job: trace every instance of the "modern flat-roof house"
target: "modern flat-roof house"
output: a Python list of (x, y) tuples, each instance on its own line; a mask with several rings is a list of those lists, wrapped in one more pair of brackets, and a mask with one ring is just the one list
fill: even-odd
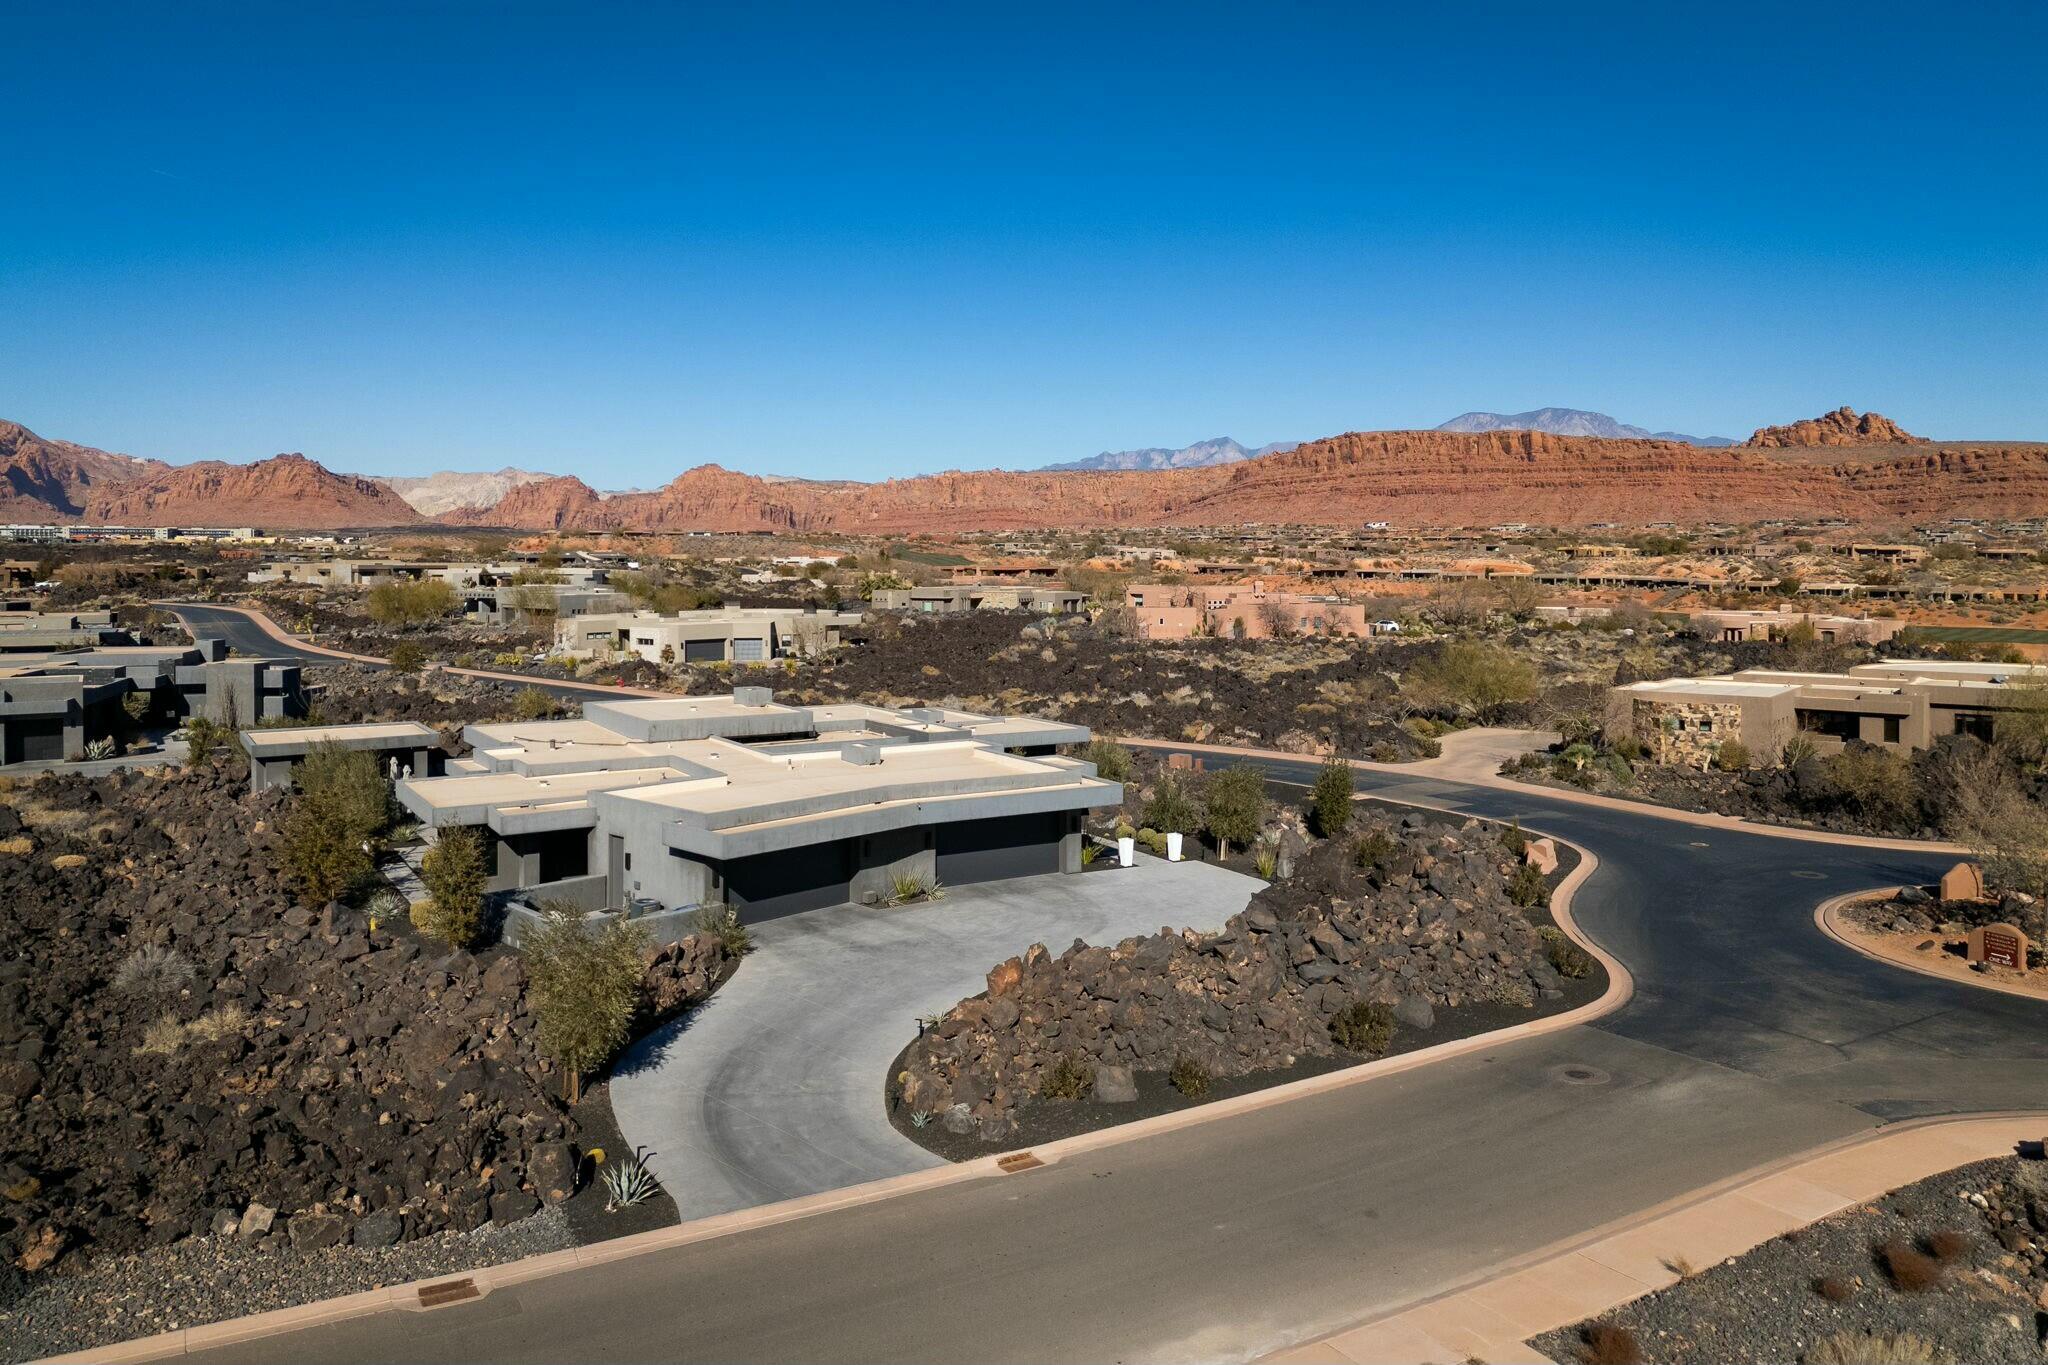
[(783, 657), (815, 655), (840, 646), (844, 631), (862, 623), (862, 613), (789, 608), (722, 608), (663, 615), (651, 612), (595, 613), (562, 619), (556, 626), (556, 652), (579, 658), (633, 656), (655, 663), (726, 662), (756, 662)]
[(1694, 765), (1709, 764), (1725, 741), (1737, 739), (1758, 759), (1773, 758), (1794, 735), (1803, 735), (1824, 752), (1855, 740), (1898, 750), (1921, 749), (1948, 735), (1962, 734), (1990, 740), (1996, 737), (2000, 715), (2048, 706), (2048, 666), (1884, 659), (1836, 674), (1753, 669), (1729, 675), (1635, 683), (1616, 690), (1629, 704), (1634, 732), (1656, 761)]
[(116, 646), (5, 655), (0, 680), (0, 763), (80, 759), (91, 742), (120, 735), (123, 704), (132, 693), (147, 697), (146, 721), (201, 716), (227, 725), (303, 714), (306, 708), (298, 663), (283, 659), (229, 658), (223, 641), (203, 639), (190, 646)]
[(1373, 629), (1365, 607), (1337, 597), (1267, 590), (1263, 579), (1245, 582), (1204, 584), (1130, 584), (1125, 594), (1138, 637), (1153, 640), (1178, 640), (1200, 635), (1234, 638), (1267, 638), (1279, 633), (1369, 635)]
[(444, 772), (445, 756), (440, 746), (440, 735), (432, 728), (414, 721), (326, 726), (272, 727), (242, 730), (239, 737), (250, 761), (252, 792), (291, 784), (297, 767), (316, 746), (372, 752), (380, 768), (394, 776), (428, 777)]
[(1122, 801), (1121, 784), (1098, 779), (1091, 763), (1056, 755), (1056, 748), (1087, 741), (1086, 727), (1036, 719), (989, 717), (942, 708), (891, 709), (861, 705), (797, 707), (776, 704), (766, 688), (739, 688), (731, 695), (588, 703), (581, 719), (468, 726), (472, 755), (448, 762), (446, 774), (399, 782), (397, 799), (427, 827), (477, 826), (494, 846), (492, 888), (530, 902), (560, 897), (591, 909), (729, 904), (750, 921), (841, 903), (885, 899), (900, 874), (956, 884), (1080, 869), (1083, 812)]
[(1088, 598), (1086, 593), (1056, 585), (1038, 586), (1011, 582), (1007, 583), (978, 583), (922, 586), (905, 589), (879, 589), (871, 596), (871, 605), (877, 609), (946, 614), (980, 610), (1023, 610), (1051, 614), (1078, 611)]

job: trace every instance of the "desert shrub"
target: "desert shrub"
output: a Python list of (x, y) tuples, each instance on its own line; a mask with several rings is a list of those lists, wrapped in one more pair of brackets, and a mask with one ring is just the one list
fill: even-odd
[(1714, 766), (1719, 770), (1725, 772), (1738, 772), (1746, 770), (1750, 766), (1751, 758), (1749, 749), (1740, 740), (1730, 739), (1722, 742), (1717, 748), (1714, 757)]
[(1255, 867), (1259, 876), (1268, 881), (1274, 880), (1278, 872), (1279, 852), (1278, 846), (1269, 839), (1258, 844), (1255, 856)]
[(1182, 1054), (1177, 1057), (1170, 1070), (1168, 1079), (1173, 1088), (1187, 1098), (1199, 1098), (1207, 1094), (1212, 1082), (1207, 1071), (1200, 1063)]
[(1587, 1365), (1640, 1365), (1645, 1360), (1638, 1340), (1630, 1329), (1613, 1324), (1594, 1323), (1582, 1331), (1583, 1342), (1578, 1357)]
[(2000, 889), (2024, 892), (2036, 898), (2035, 924), (2023, 926), (2036, 933), (2041, 927), (2039, 905), (2048, 894), (2048, 809), (2031, 797), (2014, 765), (2001, 751), (1981, 744), (1947, 744), (1928, 752), (1925, 800), (1940, 813), (1945, 832), (1970, 848), (1982, 865), (1987, 883)]
[(559, 710), (557, 701), (547, 693), (536, 687), (526, 687), (518, 694), (514, 702), (515, 718), (522, 721), (537, 721), (555, 716)]
[(1141, 819), (1144, 827), (1158, 831), (1188, 834), (1198, 832), (1201, 826), (1200, 812), (1181, 779), (1169, 772), (1161, 775), (1155, 787), (1154, 794), (1144, 807)]
[(1861, 1331), (1844, 1331), (1819, 1341), (1803, 1355), (1804, 1365), (1940, 1365), (1954, 1358), (1930, 1340), (1911, 1333), (1880, 1333)]
[(1525, 863), (1518, 866), (1508, 879), (1507, 890), (1510, 900), (1518, 907), (1528, 908), (1548, 905), (1549, 889), (1545, 874), (1532, 864)]
[(1092, 1092), (1095, 1076), (1091, 1066), (1071, 1056), (1062, 1056), (1047, 1072), (1041, 1084), (1040, 1092), (1043, 1096), (1054, 1099), (1076, 1101), (1086, 1098)]
[(1900, 1239), (1883, 1243), (1876, 1251), (1876, 1258), (1895, 1288), (1904, 1293), (1924, 1292), (1936, 1286), (1942, 1278), (1942, 1267), (1935, 1260)]
[(100, 760), (114, 757), (116, 752), (116, 741), (112, 738), (103, 736), (92, 740), (84, 746), (83, 757), (88, 760)]
[(1967, 1254), (1973, 1244), (1967, 1233), (1953, 1229), (1942, 1229), (1929, 1234), (1922, 1243), (1926, 1252), (1939, 1262), (1946, 1263), (1955, 1261)]
[(1220, 854), (1226, 858), (1231, 843), (1248, 844), (1256, 839), (1265, 819), (1267, 804), (1264, 776), (1260, 769), (1250, 764), (1241, 763), (1213, 776), (1204, 792), (1205, 820), (1209, 832), (1217, 840)]
[(943, 898), (943, 889), (934, 876), (917, 872), (899, 872), (891, 878), (891, 901), (896, 904), (904, 904), (920, 899), (935, 901)]
[(1402, 694), (1411, 704), (1428, 711), (1468, 711), (1484, 717), (1510, 704), (1528, 701), (1538, 693), (1538, 676), (1531, 662), (1508, 648), (1482, 641), (1453, 640), (1413, 666), (1402, 681)]
[(1641, 741), (1631, 735), (1624, 735), (1613, 740), (1609, 746), (1612, 753), (1626, 762), (1632, 763), (1640, 761), (1645, 757), (1646, 751)]
[(311, 747), (296, 774), (298, 789), (281, 829), (283, 873), (308, 904), (318, 905), (340, 898), (374, 871), (374, 846), (390, 823), (390, 791), (373, 754), (322, 744)]
[(1114, 829), (1114, 837), (1120, 840), (1124, 838), (1136, 838), (1137, 830), (1131, 825), (1129, 821), (1120, 819)]
[(1918, 783), (1911, 765), (1899, 755), (1872, 745), (1853, 742), (1822, 761), (1829, 799), (1882, 826), (1897, 827), (1916, 824), (1919, 805)]
[(188, 761), (195, 763), (209, 762), (218, 754), (225, 751), (238, 742), (232, 729), (210, 718), (201, 716), (192, 718), (185, 726)]
[(504, 669), (510, 669), (517, 668), (525, 662), (525, 655), (515, 651), (503, 651), (495, 653), (492, 657), (492, 663), (495, 668)]
[(1086, 758), (1095, 765), (1098, 775), (1105, 780), (1122, 783), (1130, 780), (1133, 764), (1132, 755), (1128, 749), (1112, 740), (1096, 737), (1088, 746)]
[(1390, 1008), (1383, 1004), (1359, 1001), (1334, 1014), (1328, 1026), (1333, 1042), (1347, 1051), (1371, 1055), (1383, 1053), (1391, 1043), (1394, 1034), (1395, 1022)]
[(1490, 989), (1487, 998), (1493, 1003), (1519, 1008), (1533, 1008), (1536, 998), (1533, 989), (1527, 981), (1519, 978), (1498, 980)]
[(1517, 819), (1501, 829), (1500, 840), (1505, 851), (1514, 857), (1520, 858), (1525, 854), (1527, 846), (1527, 837)]
[(485, 860), (486, 841), (480, 829), (456, 825), (443, 830), (433, 848), (422, 858), (421, 877), (429, 896), (411, 908), (411, 918), (417, 930), (454, 947), (466, 947), (474, 942), (482, 929), (485, 888), (488, 876)]
[(1851, 1281), (1838, 1277), (1821, 1277), (1814, 1281), (1812, 1287), (1816, 1294), (1827, 1301), (1837, 1303), (1845, 1302), (1854, 1296), (1855, 1286)]
[(1340, 835), (1349, 827), (1354, 811), (1354, 780), (1352, 768), (1342, 757), (1333, 755), (1320, 768), (1311, 792), (1311, 806), (1317, 834), (1329, 839)]
[(1600, 765), (1609, 776), (1617, 785), (1626, 786), (1633, 782), (1635, 774), (1629, 760), (1618, 753), (1609, 752), (1602, 759)]
[(604, 1065), (626, 1041), (642, 997), (643, 960), (648, 941), (644, 929), (622, 918), (609, 919), (602, 928), (591, 929), (577, 906), (552, 900), (541, 905), (541, 922), (526, 934), (520, 946), (531, 978), (533, 1001), (542, 1048), (564, 1066), (564, 1098), (573, 1105), (580, 1097), (581, 1076)]
[(1091, 866), (1101, 856), (1103, 849), (1102, 845), (1091, 840), (1083, 842), (1079, 851), (1079, 860), (1083, 867)]
[(742, 922), (737, 911), (728, 905), (713, 904), (700, 907), (691, 917), (689, 923), (693, 933), (709, 935), (719, 941), (727, 953), (735, 957), (745, 956), (755, 948), (749, 930)]
[(1780, 766), (1791, 770), (1807, 760), (1817, 757), (1818, 751), (1816, 743), (1807, 736), (1796, 734), (1785, 741), (1780, 751), (1779, 758)]
[(250, 1016), (239, 1002), (224, 1005), (201, 1015), (185, 1026), (188, 1038), (210, 1043), (239, 1033), (250, 1023)]
[(1588, 788), (1596, 784), (1599, 753), (1591, 744), (1581, 742), (1566, 746), (1556, 757), (1552, 764), (1555, 774), (1563, 779)]
[(1581, 979), (1589, 975), (1595, 964), (1595, 959), (1561, 930), (1551, 926), (1544, 926), (1540, 931), (1546, 959), (1561, 976), (1571, 979)]
[(458, 605), (453, 587), (445, 581), (429, 580), (384, 583), (372, 588), (367, 597), (367, 610), (373, 621), (388, 627), (406, 627), (424, 624), (453, 614)]
[(185, 1030), (183, 1024), (175, 1018), (165, 1016), (154, 1021), (146, 1028), (142, 1042), (133, 1050), (139, 1055), (166, 1056), (175, 1054), (185, 1043)]
[(401, 641), (390, 649), (388, 656), (389, 667), (394, 671), (402, 673), (417, 673), (422, 669), (426, 661), (426, 652), (419, 644), (409, 641)]
[(1373, 828), (1362, 833), (1353, 843), (1353, 860), (1358, 867), (1370, 870), (1377, 870), (1386, 867), (1399, 850), (1399, 842), (1383, 828)]
[(193, 965), (177, 951), (159, 945), (151, 944), (137, 948), (124, 957), (111, 980), (111, 986), (118, 993), (150, 999), (166, 999), (176, 996), (192, 982), (194, 975)]

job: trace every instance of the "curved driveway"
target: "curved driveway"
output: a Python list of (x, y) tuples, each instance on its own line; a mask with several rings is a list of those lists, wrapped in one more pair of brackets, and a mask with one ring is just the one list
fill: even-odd
[[(1654, 816), (1412, 775), (1361, 773), (1362, 791), (1520, 821), (1592, 847), (1602, 865), (1575, 898), (1574, 918), (1635, 974), (1635, 997), (1605, 1019), (1238, 1116), (1076, 1156), (1024, 1175), (980, 1179), (527, 1282), (460, 1309), (359, 1319), (210, 1354), (220, 1360), (298, 1359), (1047, 1360), (1248, 1359), (1443, 1291), (1498, 1264), (1764, 1163), (1902, 1116), (2035, 1107), (2048, 1087), (2048, 1005), (1893, 970), (1830, 941), (1811, 921), (1817, 900), (1856, 887), (1932, 879), (1948, 857), (1703, 829)], [(1274, 778), (1306, 781), (1313, 765), (1274, 763)]]

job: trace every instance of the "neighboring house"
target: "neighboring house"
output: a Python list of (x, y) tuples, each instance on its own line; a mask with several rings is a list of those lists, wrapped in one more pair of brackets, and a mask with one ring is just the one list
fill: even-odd
[(1948, 735), (1967, 734), (1989, 741), (1997, 737), (2001, 714), (2048, 709), (2048, 666), (1889, 660), (1856, 666), (1843, 675), (1754, 669), (1729, 675), (1635, 683), (1615, 690), (1628, 706), (1634, 733), (1655, 761), (1701, 767), (1713, 761), (1722, 744), (1737, 739), (1755, 759), (1772, 760), (1795, 734), (1804, 737), (1825, 753), (1854, 739), (1903, 752), (1923, 748)]
[(1125, 593), (1138, 637), (1151, 640), (1177, 640), (1199, 635), (1259, 639), (1288, 634), (1365, 635), (1375, 632), (1364, 606), (1337, 597), (1267, 590), (1264, 581), (1192, 585), (1178, 584), (1130, 584)]
[(655, 663), (729, 662), (760, 662), (783, 657), (816, 655), (841, 646), (846, 631), (861, 624), (862, 613), (796, 608), (716, 608), (665, 615), (650, 612), (594, 613), (560, 620), (556, 629), (556, 652), (578, 658), (633, 656)]
[(727, 903), (750, 922), (847, 901), (887, 899), (900, 876), (954, 884), (1080, 870), (1083, 813), (1122, 801), (1122, 785), (1099, 779), (1088, 762), (1054, 755), (1058, 747), (1086, 742), (1087, 728), (1056, 722), (983, 716), (939, 708), (899, 710), (860, 705), (793, 707), (776, 704), (766, 688), (741, 688), (728, 695), (589, 703), (581, 719), (468, 726), (472, 755), (449, 762), (445, 776), (399, 782), (397, 798), (424, 826), (479, 828), (493, 848), (490, 889), (534, 902), (564, 898), (589, 908), (663, 909)]
[(328, 726), (270, 727), (243, 730), (239, 736), (250, 761), (252, 792), (292, 784), (298, 767), (315, 747), (324, 746), (346, 750), (370, 752), (386, 775), (419, 777), (438, 776), (444, 769), (445, 758), (437, 731), (416, 721)]
[(298, 663), (289, 660), (229, 657), (224, 641), (203, 639), (190, 646), (124, 646), (7, 655), (0, 669), (0, 763), (82, 759), (88, 745), (103, 739), (120, 740), (125, 728), (127, 699), (134, 694), (145, 698), (141, 723), (159, 723), (192, 716), (232, 725), (305, 714), (306, 704)]
[(1023, 610), (1047, 614), (1063, 614), (1079, 610), (1087, 600), (1087, 593), (1055, 585), (1031, 586), (1018, 583), (960, 583), (897, 589), (879, 589), (873, 595), (869, 604), (877, 610), (904, 610), (921, 613), (950, 614), (981, 610)]

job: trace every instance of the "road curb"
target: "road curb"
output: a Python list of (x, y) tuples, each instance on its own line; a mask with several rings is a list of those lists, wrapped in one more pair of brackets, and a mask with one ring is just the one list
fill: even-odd
[(1975, 974), (1957, 975), (1936, 970), (1911, 957), (1883, 952), (1852, 935), (1837, 923), (1838, 914), (1848, 906), (1861, 900), (1889, 898), (1903, 888), (1894, 886), (1847, 893), (1823, 901), (1815, 910), (1814, 922), (1824, 935), (1849, 950), (1883, 964), (1956, 986), (2005, 994), (2048, 1004), (2048, 995)]
[[(420, 1311), (421, 1289), (468, 1278), (481, 1296), (531, 1280), (971, 1181), (1008, 1176), (1000, 1163), (1016, 1153), (1008, 1151), (819, 1194), (732, 1212), (603, 1242), (355, 1294), (42, 1358), (36, 1365), (86, 1365), (90, 1362), (159, 1360), (389, 1311)], [(1028, 1149), (1041, 1165), (1055, 1165), (1061, 1160), (1344, 1089), (1461, 1056), (1586, 1023), (1620, 1008), (1633, 995), (1633, 978), (1618, 960), (1583, 934), (1571, 914), (1573, 896), (1601, 865), (1592, 850), (1559, 838), (1579, 854), (1579, 862), (1552, 893), (1551, 915), (1559, 927), (1603, 964), (1610, 978), (1601, 997), (1563, 1013), (1180, 1111), (1086, 1133)]]
[(1955, 1166), (2011, 1153), (2019, 1141), (2039, 1139), (2048, 1125), (2048, 1110), (1906, 1121), (1853, 1135), (1732, 1176), (1470, 1277), (1464, 1285), (1264, 1357), (1266, 1361), (1329, 1365), (1411, 1365), (1472, 1360), (1542, 1362), (1548, 1359), (1525, 1344), (1530, 1338), (1600, 1314), (1677, 1282), (1682, 1267), (1706, 1268), (1783, 1235)]

